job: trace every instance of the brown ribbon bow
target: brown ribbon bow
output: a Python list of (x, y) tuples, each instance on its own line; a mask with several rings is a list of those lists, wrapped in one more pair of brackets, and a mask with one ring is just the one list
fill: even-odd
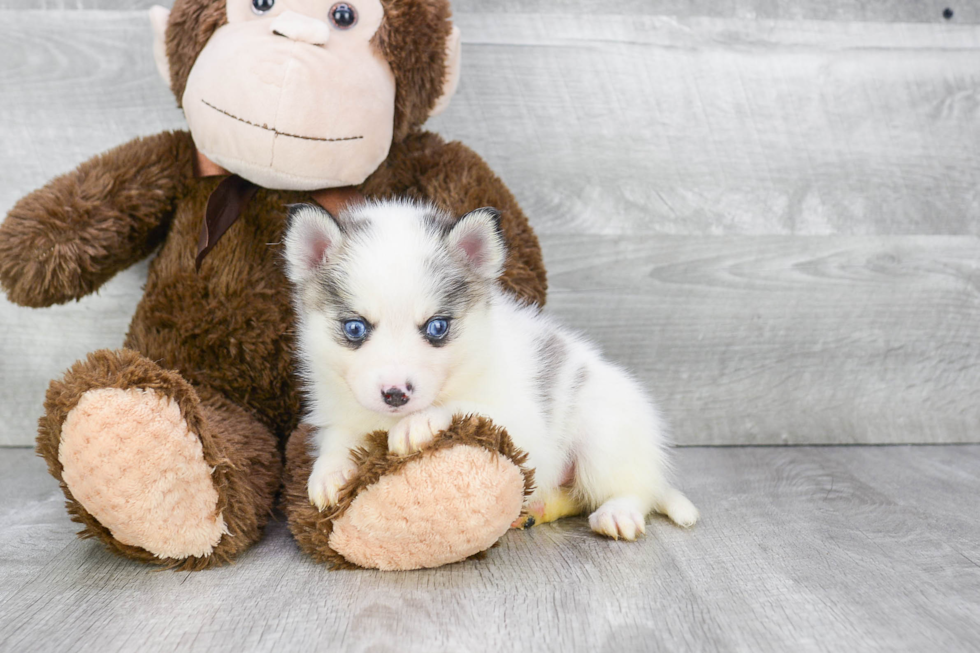
[[(229, 172), (211, 161), (198, 150), (196, 158), (195, 173), (199, 178), (227, 175), (210, 194), (205, 211), (205, 219), (200, 233), (195, 264), (198, 272), (204, 259), (230, 227), (241, 217), (259, 187), (253, 183)], [(353, 186), (317, 190), (312, 193), (312, 199), (333, 215), (337, 215), (348, 204), (364, 201), (364, 196)]]

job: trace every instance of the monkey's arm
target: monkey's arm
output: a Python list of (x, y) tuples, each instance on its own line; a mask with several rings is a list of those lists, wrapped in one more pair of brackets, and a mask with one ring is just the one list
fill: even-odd
[(514, 196), (480, 156), (459, 142), (445, 142), (437, 135), (427, 132), (416, 132), (393, 146), (386, 163), (365, 183), (363, 190), (366, 195), (386, 195), (393, 192), (414, 195), (432, 202), (458, 216), (485, 206), (495, 207), (501, 214), (500, 225), (508, 247), (508, 257), (500, 283), (523, 299), (541, 305), (545, 303), (547, 287), (546, 273), (538, 240)]
[(0, 230), (0, 284), (11, 301), (26, 306), (41, 307), (77, 299), (94, 291), (114, 275), (151, 253), (166, 235), (177, 198), (188, 181), (193, 178), (194, 145), (188, 132), (166, 132), (149, 137), (138, 138), (91, 159), (21, 199), (10, 211)]

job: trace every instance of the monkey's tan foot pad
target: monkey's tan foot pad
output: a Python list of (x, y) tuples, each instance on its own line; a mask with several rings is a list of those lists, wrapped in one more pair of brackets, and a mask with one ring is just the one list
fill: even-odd
[(538, 525), (555, 521), (563, 517), (577, 515), (583, 513), (583, 507), (573, 496), (570, 488), (560, 487), (547, 492), (541, 499), (531, 499), (523, 509), (519, 518), (512, 523), (512, 528), (525, 529)]
[(525, 479), (519, 467), (499, 454), (476, 446), (459, 445), (434, 451), (406, 464), (399, 471), (362, 490), (342, 515), (335, 520), (329, 542), (331, 548), (356, 565), (387, 570), (429, 568), (465, 559), (488, 549), (505, 533), (520, 510), (525, 487)]
[(200, 438), (190, 430), (174, 400), (153, 390), (102, 388), (86, 391), (68, 414), (62, 428), (58, 457), (63, 469), (62, 476), (73, 497), (123, 544), (140, 547), (161, 558), (182, 559), (193, 556), (208, 556), (227, 529), (217, 506), (220, 497), (211, 479), (212, 470), (205, 461)]

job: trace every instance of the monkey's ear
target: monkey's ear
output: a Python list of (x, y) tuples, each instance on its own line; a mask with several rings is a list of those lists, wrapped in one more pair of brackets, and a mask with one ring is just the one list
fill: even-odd
[(446, 59), (446, 73), (441, 94), (430, 113), (431, 117), (443, 112), (448, 105), (458, 86), (461, 68), (461, 37), (459, 29), (454, 25), (447, 40)]
[(166, 51), (166, 32), (170, 14), (170, 10), (164, 7), (157, 5), (153, 5), (149, 11), (149, 15), (153, 31), (153, 54), (157, 69), (167, 86), (170, 87), (171, 83), (169, 64)]

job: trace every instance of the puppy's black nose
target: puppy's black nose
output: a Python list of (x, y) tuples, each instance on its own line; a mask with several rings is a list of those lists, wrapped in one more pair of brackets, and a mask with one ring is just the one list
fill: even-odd
[(382, 395), (385, 403), (390, 406), (395, 407), (399, 407), (405, 404), (409, 401), (409, 396), (403, 389), (396, 387), (392, 387), (382, 391)]

